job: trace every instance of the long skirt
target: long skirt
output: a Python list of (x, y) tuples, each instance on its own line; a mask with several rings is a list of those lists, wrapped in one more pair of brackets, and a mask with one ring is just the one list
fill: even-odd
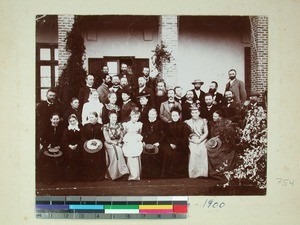
[(58, 157), (54, 157), (46, 156), (44, 153), (44, 148), (39, 154), (37, 161), (36, 175), (37, 181), (39, 181), (50, 184), (53, 183), (60, 181), (64, 180), (63, 174), (64, 175), (63, 171), (64, 163), (64, 155), (62, 155)]
[(75, 150), (69, 149), (71, 148), (66, 148), (63, 153), (65, 157), (65, 179), (68, 181), (79, 181), (81, 180), (80, 167), (81, 163), (80, 162), (80, 158), (81, 148), (78, 146)]
[(190, 179), (191, 178), (203, 177), (207, 177), (208, 175), (208, 161), (207, 150), (205, 146), (205, 140), (198, 144), (196, 144), (192, 142), (189, 143), (189, 147), (190, 151), (188, 169)]
[(163, 149), (163, 160), (161, 176), (163, 178), (184, 178), (188, 177), (188, 162), (187, 145), (186, 148), (172, 149), (169, 144), (166, 144)]
[(90, 153), (86, 152), (83, 148), (82, 153), (82, 177), (83, 181), (98, 181), (103, 180), (105, 175), (106, 169), (105, 153), (104, 149), (102, 149), (98, 152), (94, 153)]
[(108, 165), (107, 170), (105, 177), (114, 180), (119, 178), (123, 176), (124, 175), (129, 173), (128, 167), (127, 167), (123, 153), (123, 152), (120, 146), (108, 144), (109, 143), (105, 142), (106, 152), (106, 164)]
[(210, 177), (222, 180), (225, 179), (224, 174), (225, 171), (228, 171), (232, 169), (234, 163), (235, 155), (235, 150), (230, 148), (230, 147), (223, 143), (219, 150), (213, 150), (206, 152), (208, 153), (208, 157), (209, 175)]
[(148, 154), (142, 153), (141, 157), (142, 165), (143, 165), (142, 176), (143, 179), (153, 179), (160, 178), (162, 165), (162, 154), (160, 149), (159, 152), (156, 154)]
[(128, 180), (140, 180), (141, 172), (142, 169), (141, 164), (141, 158), (140, 156), (137, 156), (133, 157), (126, 157), (128, 169), (129, 169), (129, 175)]

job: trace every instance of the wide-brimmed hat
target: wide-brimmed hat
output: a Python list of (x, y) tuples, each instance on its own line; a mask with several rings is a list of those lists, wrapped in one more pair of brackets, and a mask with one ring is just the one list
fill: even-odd
[(200, 79), (195, 79), (192, 83), (193, 85), (197, 83), (200, 83), (202, 85), (205, 83)]
[(44, 153), (46, 156), (53, 157), (58, 157), (62, 155), (62, 152), (58, 149), (60, 148), (55, 147), (53, 148), (49, 148), (48, 150), (44, 151)]
[(222, 145), (222, 142), (219, 137), (214, 137), (210, 139), (205, 143), (205, 145), (207, 149), (207, 151), (216, 151), (220, 149)]
[(143, 149), (143, 153), (146, 154), (157, 154), (159, 151), (158, 147), (152, 144), (146, 144)]
[(92, 139), (90, 140), (89, 140), (85, 142), (83, 148), (84, 146), (85, 151), (87, 151), (89, 153), (94, 153), (98, 152), (102, 149), (103, 145), (103, 144), (100, 140), (96, 139)]

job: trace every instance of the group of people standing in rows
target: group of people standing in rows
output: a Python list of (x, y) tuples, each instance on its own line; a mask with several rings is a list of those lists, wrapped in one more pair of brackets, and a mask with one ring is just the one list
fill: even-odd
[(209, 86), (207, 94), (200, 89), (203, 83), (199, 78), (193, 81), (194, 88), (183, 95), (182, 88), (178, 86), (172, 89), (167, 89), (164, 80), (149, 76), (149, 68), (143, 68), (142, 74), (138, 76), (128, 73), (128, 68), (126, 64), (121, 64), (121, 74), (110, 76), (108, 66), (103, 66), (101, 76), (86, 75), (86, 85), (80, 89), (78, 95), (71, 98), (69, 106), (62, 106), (57, 98), (55, 90), (49, 89), (47, 93), (47, 100), (40, 102), (37, 106), (37, 135), (40, 145), (37, 149), (37, 180), (50, 183), (61, 180), (74, 181), (97, 181), (105, 179), (133, 180), (163, 178), (179, 178), (218, 177), (217, 168), (225, 162), (230, 166), (233, 162), (235, 153), (226, 142), (222, 143), (221, 132), (227, 132), (223, 128), (229, 125), (233, 124), (243, 127), (247, 111), (263, 106), (258, 102), (259, 93), (251, 93), (249, 102), (247, 98), (244, 83), (236, 78), (236, 71), (232, 68), (228, 73), (229, 79), (224, 96), (217, 91), (218, 83), (213, 80)]

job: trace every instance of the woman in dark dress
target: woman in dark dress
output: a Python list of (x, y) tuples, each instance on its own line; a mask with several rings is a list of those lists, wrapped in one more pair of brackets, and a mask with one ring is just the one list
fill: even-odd
[(38, 156), (37, 161), (37, 180), (47, 183), (53, 183), (63, 179), (62, 174), (64, 160), (61, 150), (60, 152), (61, 146), (61, 139), (63, 130), (63, 126), (60, 122), (60, 118), (58, 114), (54, 112), (50, 119), (50, 125), (46, 129), (44, 134), (41, 138), (41, 145), (43, 146)]
[(188, 177), (188, 156), (189, 152), (188, 143), (188, 138), (191, 132), (190, 131), (187, 124), (181, 121), (180, 120), (180, 109), (175, 107), (171, 109), (171, 116), (172, 122), (166, 124), (166, 132), (165, 130), (166, 138), (166, 143), (163, 148), (163, 161), (162, 174), (162, 178), (181, 178)]
[(63, 153), (65, 157), (65, 177), (67, 181), (76, 181), (80, 180), (80, 157), (82, 145), (81, 138), (81, 132), (79, 124), (78, 118), (75, 114), (71, 114), (68, 118), (68, 127), (64, 130), (62, 138), (62, 143)]
[[(222, 118), (222, 112), (218, 110), (213, 113), (213, 122), (211, 125), (211, 139), (207, 141), (206, 145), (207, 149), (208, 159), (208, 172), (210, 177), (218, 179), (224, 179), (224, 172), (232, 169), (234, 162), (235, 157), (235, 153), (239, 139), (239, 135), (238, 130), (235, 124), (234, 124), (229, 120)], [(220, 146), (214, 147), (215, 143), (219, 143)]]
[(158, 113), (157, 115), (157, 109), (153, 108), (149, 110), (148, 119), (144, 121), (142, 132), (143, 139), (144, 149), (141, 160), (142, 160), (142, 179), (148, 179), (159, 178), (161, 173), (162, 161), (162, 153), (161, 149), (164, 138), (164, 125), (162, 121), (157, 119)]
[[(91, 112), (88, 116), (88, 120), (89, 122), (84, 125), (82, 129), (82, 138), (84, 145), (82, 152), (82, 177), (84, 181), (92, 181), (103, 180), (106, 170), (105, 156), (105, 152), (103, 148), (103, 138), (102, 125), (98, 121), (98, 114), (95, 112)], [(101, 140), (100, 146), (102, 147), (99, 151), (99, 149), (93, 152), (85, 150), (89, 143), (94, 146), (94, 142)], [(98, 147), (100, 144), (96, 143)], [(92, 142), (87, 142), (93, 140)]]

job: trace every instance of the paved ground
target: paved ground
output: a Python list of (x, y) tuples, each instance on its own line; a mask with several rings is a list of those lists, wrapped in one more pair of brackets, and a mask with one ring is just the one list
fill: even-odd
[(213, 179), (205, 178), (193, 179), (185, 178), (183, 179), (162, 179), (152, 180), (130, 181), (111, 181), (107, 180), (96, 182), (79, 182), (71, 183), (61, 182), (54, 184), (37, 183), (36, 190), (36, 195), (44, 195), (69, 196), (73, 195), (88, 196), (119, 196), (123, 195), (128, 196), (145, 196), (149, 195), (158, 196), (171, 196), (182, 195), (186, 196), (197, 195), (264, 195), (266, 190), (259, 190), (252, 186), (243, 186), (223, 188), (222, 186), (218, 186), (218, 181)]

